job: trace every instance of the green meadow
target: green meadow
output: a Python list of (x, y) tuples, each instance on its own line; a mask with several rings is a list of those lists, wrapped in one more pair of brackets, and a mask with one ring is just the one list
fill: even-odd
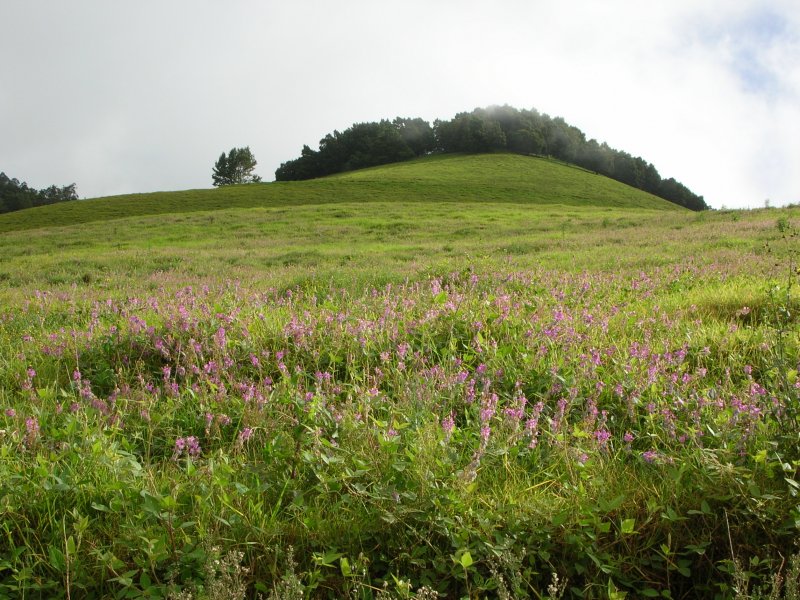
[(601, 176), (587, 177), (588, 171), (553, 160), (509, 154), (469, 156), (439, 155), (393, 165), (368, 169), (302, 182), (290, 182), (165, 193), (137, 194), (91, 200), (88, 206), (83, 203), (69, 203), (29, 210), (19, 215), (7, 214), (0, 216), (0, 232), (118, 219), (123, 217), (194, 212), (230, 208), (277, 207), (294, 208), (300, 206), (338, 203), (389, 202), (439, 203), (472, 201), (481, 203), (554, 204), (573, 206), (636, 207), (678, 211), (674, 204)]
[(501, 154), (432, 157), (313, 180), (91, 199), (0, 215), (0, 598), (553, 598), (799, 598), (800, 384), (798, 377), (798, 208), (695, 213), (588, 171), (547, 159)]

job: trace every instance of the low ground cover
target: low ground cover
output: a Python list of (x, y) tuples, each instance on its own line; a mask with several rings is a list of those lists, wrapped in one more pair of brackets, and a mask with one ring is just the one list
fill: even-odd
[(777, 573), (788, 574), (800, 519), (796, 241), (797, 209), (706, 214), (578, 208), (536, 209), (514, 206), (337, 204), (305, 209), (259, 208), (118, 221), (6, 234), (0, 340), (0, 596), (210, 597), (222, 590), (276, 597), (549, 597), (562, 592), (571, 597), (744, 597)]

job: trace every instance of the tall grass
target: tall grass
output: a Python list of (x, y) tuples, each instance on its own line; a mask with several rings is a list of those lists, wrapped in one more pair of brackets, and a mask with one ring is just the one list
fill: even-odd
[(796, 593), (798, 454), (798, 305), (792, 232), (799, 222), (796, 210), (704, 215), (482, 204), (342, 204), (330, 206), (228, 210), (158, 218), (146, 217), (4, 235), (5, 304), (0, 318), (0, 597), (217, 597), (229, 596), (394, 598), (431, 597), (738, 598)]

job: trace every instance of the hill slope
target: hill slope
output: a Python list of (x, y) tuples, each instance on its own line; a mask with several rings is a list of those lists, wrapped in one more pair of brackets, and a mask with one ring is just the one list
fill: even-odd
[[(731, 556), (755, 567), (749, 584), (767, 583), (797, 540), (798, 398), (794, 230), (800, 225), (800, 209), (697, 213), (673, 208), (580, 170), (520, 157), (463, 155), (369, 170), (306, 183), (158, 194), (75, 203), (74, 223), (0, 234), (0, 468), (4, 537), (0, 547), (0, 597), (56, 597), (71, 585), (82, 597), (163, 596), (256, 583), (282, 596), (291, 583), (309, 598), (374, 597), (424, 597), (407, 591), (427, 582), (442, 597), (525, 597), (555, 580), (568, 581), (570, 597), (704, 597), (732, 590)], [(27, 212), (28, 225), (68, 214), (52, 209)]]
[(662, 199), (602, 176), (552, 160), (509, 154), (431, 156), (409, 162), (387, 165), (309, 181), (261, 184), (213, 189), (126, 195), (53, 205), (0, 216), (0, 232), (93, 222), (140, 216), (237, 208), (272, 207), (370, 201), (476, 202), (609, 207), (679, 211), (683, 209)]
[[(0, 458), (4, 543), (0, 543), (0, 597), (56, 597), (71, 585), (82, 597), (163, 596), (231, 580), (277, 587), (293, 580), (309, 598), (373, 597), (386, 581), (429, 582), (442, 597), (494, 597), (513, 585), (506, 597), (525, 598), (552, 584), (551, 572), (570, 585), (569, 595), (602, 599), (615, 589), (636, 597), (706, 597), (731, 588), (731, 547), (745, 562), (757, 548), (761, 584), (795, 546), (798, 420), (797, 359), (797, 285), (782, 288), (797, 260), (790, 236), (799, 223), (800, 209), (702, 213), (582, 204), (549, 179), (547, 206), (507, 169), (494, 173), (495, 163), (439, 161), (350, 174), (309, 186), (259, 186), (203, 193), (207, 199), (241, 198), (252, 207), (201, 212), (191, 193), (152, 195), (165, 204), (183, 196), (195, 212), (149, 215), (0, 234)], [(252, 205), (253, 192), (278, 189), (307, 192), (306, 205)], [(114, 199), (81, 203), (85, 207), (135, 206), (134, 202)], [(436, 199), (452, 193), (453, 202), (420, 201), (413, 186)], [(416, 200), (385, 200), (403, 191)], [(587, 174), (557, 170), (567, 179)], [(359, 189), (370, 202), (352, 200)]]

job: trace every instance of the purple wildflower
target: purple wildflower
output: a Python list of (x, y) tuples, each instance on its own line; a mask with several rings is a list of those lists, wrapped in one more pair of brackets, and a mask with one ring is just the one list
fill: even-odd
[(199, 441), (195, 436), (190, 436), (188, 437), (180, 437), (176, 439), (173, 454), (173, 459), (176, 460), (181, 457), (184, 453), (190, 457), (197, 457), (201, 452)]
[(214, 336), (214, 341), (216, 345), (220, 348), (225, 348), (226, 344), (226, 331), (224, 327), (220, 326)]
[(445, 434), (446, 440), (449, 440), (452, 433), (455, 427), (455, 423), (452, 412), (449, 415), (442, 419), (441, 425), (443, 430)]
[(599, 429), (594, 432), (594, 437), (597, 442), (601, 446), (605, 446), (608, 441), (611, 437), (611, 433), (606, 429)]
[(25, 442), (28, 444), (32, 444), (36, 440), (39, 435), (40, 428), (39, 423), (36, 417), (30, 417), (25, 420), (26, 432)]
[(499, 398), (494, 392), (489, 398), (487, 398), (480, 410), (480, 417), (481, 423), (485, 423), (489, 422), (492, 418), (494, 416)]
[(653, 450), (650, 450), (643, 452), (642, 457), (644, 461), (650, 464), (654, 463), (658, 459), (659, 455), (657, 451)]
[(238, 439), (240, 444), (243, 444), (248, 441), (251, 437), (253, 432), (252, 428), (248, 427), (245, 427), (240, 431)]

